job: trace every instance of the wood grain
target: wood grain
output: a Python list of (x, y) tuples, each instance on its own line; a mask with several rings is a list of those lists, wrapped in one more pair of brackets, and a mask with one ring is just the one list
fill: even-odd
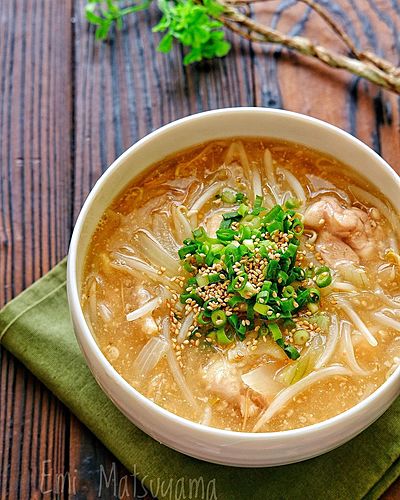
[[(72, 92), (70, 81), (72, 35), (70, 23), (73, 3), (69, 0), (57, 3), (51, 0), (20, 0), (17, 9), (14, 0), (1, 0), (0, 5), (0, 201), (1, 206), (0, 225), (0, 304), (5, 303), (49, 269), (66, 254), (72, 221), (67, 217), (71, 204), (71, 124)], [(41, 483), (42, 467), (45, 461), (55, 470), (62, 471), (65, 464), (69, 419), (68, 411), (17, 362), (5, 351), (1, 350), (0, 392), (1, 406), (0, 431), (0, 497), (13, 499), (32, 498), (49, 488), (48, 482)]]
[[(66, 252), (74, 221), (87, 194), (100, 174), (126, 148), (152, 130), (170, 121), (192, 113), (220, 107), (254, 105), (289, 109), (312, 115), (344, 128), (369, 144), (400, 172), (400, 99), (369, 84), (276, 47), (260, 46), (232, 37), (233, 51), (227, 58), (185, 68), (181, 65), (182, 49), (175, 47), (171, 54), (163, 55), (156, 52), (157, 36), (150, 33), (159, 16), (155, 8), (131, 17), (109, 43), (97, 43), (82, 14), (85, 0), (0, 0), (0, 260), (0, 304), (5, 303), (54, 265)], [(103, 446), (39, 383), (6, 352), (0, 350), (0, 497), (13, 499), (71, 497), (79, 499), (99, 498), (101, 470), (108, 475), (115, 469), (116, 482), (100, 491), (101, 498), (151, 498)], [(400, 6), (396, 0), (319, 0), (363, 47), (368, 47), (394, 61), (399, 57)], [(333, 48), (341, 44), (310, 9), (291, 0), (281, 0), (251, 7), (254, 16), (293, 34), (304, 34)], [(384, 495), (388, 499), (400, 498), (400, 481)]]

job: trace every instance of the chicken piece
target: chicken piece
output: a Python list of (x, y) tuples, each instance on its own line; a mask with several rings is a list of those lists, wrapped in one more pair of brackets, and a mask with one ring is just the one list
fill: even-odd
[(344, 261), (353, 263), (354, 264), (359, 264), (359, 257), (350, 246), (345, 243), (339, 238), (326, 231), (322, 231), (319, 236), (316, 243), (316, 250), (320, 253), (324, 260), (330, 267), (334, 267)]
[(218, 359), (211, 362), (202, 369), (202, 378), (206, 385), (206, 390), (220, 398), (222, 400), (233, 404), (239, 408), (242, 416), (246, 415), (251, 417), (258, 413), (261, 408), (253, 400), (253, 396), (252, 391), (246, 388), (241, 379), (240, 373), (236, 366), (225, 359)]
[[(357, 256), (364, 260), (369, 260), (378, 252), (379, 242), (382, 238), (382, 232), (375, 222), (370, 219), (369, 215), (359, 208), (353, 207), (348, 208), (341, 205), (334, 197), (326, 196), (313, 204), (306, 210), (304, 221), (306, 226), (319, 230), (323, 229), (336, 238), (331, 241), (335, 243), (336, 252), (344, 253), (347, 255), (352, 255), (348, 250), (340, 246), (337, 240), (339, 239), (358, 255)], [(329, 253), (327, 245), (327, 235), (325, 235), (322, 245), (326, 254)], [(348, 260), (355, 262), (354, 255)], [(335, 256), (331, 256), (331, 261)]]
[(243, 390), (244, 392), (244, 386), (241, 380), (239, 372), (235, 366), (224, 359), (218, 359), (211, 362), (203, 368), (202, 378), (206, 384), (206, 389), (222, 399), (232, 402), (240, 403), (240, 397)]
[(255, 398), (254, 393), (252, 397), (252, 394), (251, 390), (247, 390), (246, 395), (241, 395), (240, 400), (240, 410), (243, 417), (247, 417), (251, 418), (260, 412), (260, 408), (265, 407), (265, 403), (259, 397), (258, 400), (259, 405), (255, 404), (255, 403), (251, 397)]
[(363, 260), (369, 260), (377, 255), (379, 248), (384, 237), (381, 227), (376, 225), (376, 222), (371, 219), (369, 215), (362, 210), (355, 207), (352, 208), (354, 214), (358, 217), (360, 222), (355, 229), (346, 237), (346, 241)]

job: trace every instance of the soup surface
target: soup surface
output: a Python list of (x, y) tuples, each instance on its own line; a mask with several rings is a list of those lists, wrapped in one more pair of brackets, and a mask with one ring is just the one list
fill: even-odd
[(102, 351), (117, 371), (134, 387), (157, 404), (181, 416), (203, 424), (236, 431), (280, 431), (306, 426), (335, 416), (366, 398), (384, 382), (400, 363), (400, 305), (398, 240), (399, 216), (376, 189), (334, 158), (292, 143), (261, 138), (234, 138), (202, 144), (167, 158), (153, 166), (117, 197), (106, 211), (91, 240), (85, 266), (81, 300), (85, 316)]

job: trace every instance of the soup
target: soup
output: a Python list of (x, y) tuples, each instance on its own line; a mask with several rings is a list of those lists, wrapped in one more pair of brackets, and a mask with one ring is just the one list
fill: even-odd
[(263, 138), (236, 138), (212, 141), (178, 153), (155, 164), (120, 194), (106, 211), (91, 239), (85, 265), (81, 303), (94, 337), (108, 360), (127, 382), (161, 407), (195, 422), (224, 429), (249, 432), (270, 432), (299, 428), (331, 418), (365, 399), (387, 379), (400, 363), (399, 217), (374, 186), (332, 157), (296, 144)]

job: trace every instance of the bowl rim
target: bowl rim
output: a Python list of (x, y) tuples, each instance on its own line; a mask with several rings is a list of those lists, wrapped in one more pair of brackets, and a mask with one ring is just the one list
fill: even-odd
[[(77, 278), (77, 251), (83, 226), (96, 196), (107, 182), (112, 173), (128, 158), (144, 145), (155, 140), (177, 126), (183, 126), (187, 123), (196, 120), (202, 120), (218, 115), (228, 115), (232, 113), (243, 113), (266, 114), (283, 117), (300, 122), (307, 122), (324, 129), (345, 140), (352, 142), (356, 148), (364, 150), (380, 167), (386, 171), (400, 190), (400, 178), (385, 160), (363, 142), (349, 133), (325, 121), (300, 113), (278, 109), (258, 107), (229, 107), (192, 114), (171, 122), (151, 132), (132, 145), (123, 153), (104, 171), (90, 191), (79, 213), (70, 242), (67, 264), (67, 289), (70, 312), (75, 324), (78, 324), (79, 333), (74, 329), (79, 344), (89, 367), (96, 380), (101, 379), (94, 371), (83, 349), (82, 344), (90, 350), (96, 361), (98, 370), (104, 375), (114, 380), (125, 395), (131, 400), (139, 401), (147, 411), (154, 412), (176, 425), (185, 427), (189, 430), (208, 435), (235, 439), (244, 439), (254, 441), (283, 440), (296, 439), (307, 435), (321, 432), (334, 428), (342, 423), (350, 420), (367, 410), (369, 406), (392, 386), (400, 381), (400, 365), (382, 385), (362, 401), (341, 413), (325, 420), (308, 426), (282, 431), (258, 432), (247, 432), (222, 429), (201, 424), (180, 416), (160, 406), (146, 397), (128, 383), (111, 364), (102, 352), (90, 330), (84, 316), (80, 302)], [(127, 186), (135, 176), (126, 181)], [(112, 400), (107, 392), (102, 388), (108, 398)]]

